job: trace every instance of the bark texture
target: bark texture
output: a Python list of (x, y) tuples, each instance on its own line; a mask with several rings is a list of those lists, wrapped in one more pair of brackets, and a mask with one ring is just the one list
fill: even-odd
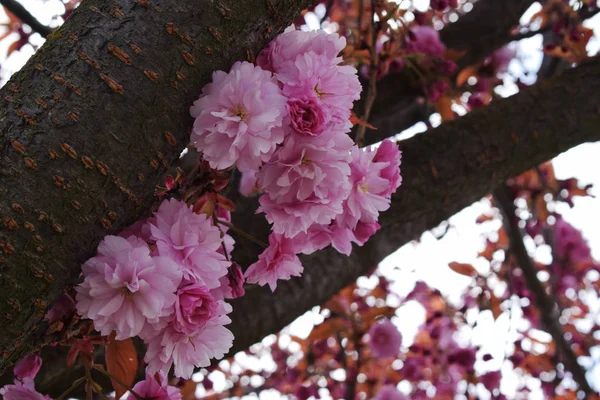
[(82, 262), (94, 254), (97, 244), (105, 235), (116, 233), (148, 212), (154, 201), (154, 188), (188, 141), (192, 121), (187, 109), (216, 69), (228, 69), (237, 60), (251, 59), (275, 35), (287, 26), (300, 11), (310, 5), (311, 0), (109, 0), (84, 0), (71, 17), (0, 91), (0, 272), (0, 323), (4, 328), (0, 340), (0, 372), (24, 355), (44, 330), (42, 318), (47, 308), (62, 290), (76, 283)]

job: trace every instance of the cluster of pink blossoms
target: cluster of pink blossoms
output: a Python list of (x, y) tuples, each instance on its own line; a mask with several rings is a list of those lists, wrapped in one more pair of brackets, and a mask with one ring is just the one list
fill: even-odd
[(274, 291), (278, 279), (288, 279), (292, 276), (299, 276), (303, 269), (297, 254), (308, 254), (331, 245), (344, 254), (351, 254), (352, 243), (363, 244), (380, 228), (377, 221), (380, 212), (389, 208), (391, 196), (400, 184), (400, 151), (393, 142), (385, 141), (376, 149), (359, 149), (348, 135), (353, 102), (360, 97), (361, 88), (355, 68), (342, 64), (343, 60), (339, 55), (346, 44), (345, 38), (319, 31), (308, 32), (289, 30), (279, 36), (259, 54), (256, 65), (246, 62), (236, 63), (228, 74), (220, 71), (213, 73), (213, 82), (205, 87), (201, 96), (189, 110), (195, 119), (192, 140), (212, 168), (219, 169), (235, 166), (245, 174), (244, 192), (252, 192), (255, 188), (262, 191), (259, 210), (272, 225), (269, 246), (245, 273), (248, 283), (268, 284)]
[(42, 361), (38, 355), (33, 353), (27, 355), (24, 359), (20, 360), (15, 366), (13, 370), (15, 379), (13, 385), (6, 385), (0, 389), (0, 395), (5, 400), (50, 400), (50, 396), (43, 395), (35, 390), (34, 379), (41, 367)]
[[(167, 372), (174, 364), (176, 377), (190, 378), (194, 368), (208, 366), (211, 358), (222, 358), (232, 345), (233, 335), (223, 326), (231, 322), (227, 315), (232, 309), (224, 300), (240, 293), (241, 279), (229, 279), (237, 274), (224, 251), (232, 251), (233, 240), (227, 233), (221, 239), (221, 230), (204, 214), (197, 214), (186, 203), (172, 199), (163, 201), (154, 217), (138, 222), (118, 236), (106, 236), (98, 247), (98, 254), (83, 265), (84, 280), (77, 288), (77, 309), (80, 315), (93, 321), (95, 328), (103, 335), (110, 335), (114, 330), (117, 341), (139, 335), (148, 346), (145, 360), (148, 364), (147, 372), (152, 375), (158, 371)], [(157, 390), (165, 385), (155, 382), (147, 384)]]

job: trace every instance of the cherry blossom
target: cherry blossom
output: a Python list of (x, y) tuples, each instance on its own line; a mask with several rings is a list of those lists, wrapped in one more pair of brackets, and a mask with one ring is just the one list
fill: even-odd
[(116, 331), (116, 340), (122, 340), (140, 334), (146, 324), (158, 322), (160, 317), (170, 313), (176, 299), (175, 292), (181, 280), (182, 275), (174, 261), (170, 257), (150, 256), (150, 249), (145, 241), (133, 236), (126, 239), (118, 236), (106, 236), (98, 247), (98, 255), (88, 260), (82, 267), (85, 279), (77, 288), (77, 309), (80, 315), (93, 320), (95, 328), (104, 335), (109, 335), (112, 331)]
[(268, 284), (272, 291), (276, 290), (277, 280), (281, 279), (285, 280), (289, 279), (293, 276), (299, 276), (303, 270), (302, 264), (296, 254), (298, 252), (294, 245), (293, 241), (280, 235), (272, 233), (269, 237), (269, 246), (259, 257), (258, 261), (250, 266), (244, 274), (248, 283), (256, 283), (262, 286)]
[(213, 169), (225, 169), (235, 164), (239, 170), (245, 172), (257, 170), (262, 162), (267, 161), (275, 150), (277, 144), (283, 142), (284, 132), (282, 128), (283, 120), (286, 115), (286, 100), (271, 73), (248, 62), (238, 62), (233, 65), (229, 73), (219, 71), (213, 72), (213, 81), (204, 87), (201, 97), (195, 101), (190, 110), (192, 117), (196, 118), (192, 134), (192, 141)]

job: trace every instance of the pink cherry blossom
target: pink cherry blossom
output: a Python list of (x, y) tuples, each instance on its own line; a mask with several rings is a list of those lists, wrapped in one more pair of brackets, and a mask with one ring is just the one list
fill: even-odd
[(506, 45), (492, 54), (488, 60), (486, 60), (486, 64), (492, 65), (496, 74), (505, 74), (508, 70), (509, 65), (511, 61), (515, 58), (516, 54), (516, 49), (510, 45)]
[(75, 314), (75, 302), (71, 296), (65, 293), (63, 293), (54, 304), (46, 314), (44, 318), (51, 325), (59, 321), (61, 321), (68, 316), (71, 316)]
[(140, 334), (146, 324), (158, 322), (160, 317), (170, 313), (176, 298), (175, 293), (180, 282), (182, 275), (176, 263), (169, 258), (150, 255), (150, 249), (145, 241), (132, 236), (126, 239), (118, 236), (106, 236), (98, 247), (98, 255), (88, 260), (83, 266), (84, 281), (77, 288), (77, 310), (81, 316), (93, 320), (95, 328), (103, 335), (109, 335), (112, 331), (116, 331), (116, 340), (122, 340)]
[(333, 61), (328, 57), (311, 52), (307, 52), (298, 55), (295, 59), (284, 62), (276, 74), (277, 78), (283, 85), (283, 93), (289, 98), (301, 99), (306, 98), (312, 98), (325, 109), (333, 121), (339, 124), (344, 124), (348, 121), (354, 101), (360, 98), (361, 88), (356, 69), (346, 65), (341, 66), (336, 64), (342, 60), (337, 59)]
[[(137, 383), (133, 388), (133, 391), (138, 395), (145, 399), (160, 400), (182, 400), (182, 395), (180, 391), (177, 387), (168, 385), (168, 380), (166, 374), (160, 370), (158, 373), (158, 380), (151, 374), (146, 373), (146, 379)], [(130, 392), (125, 400), (137, 400), (136, 396)]]
[(155, 215), (154, 219), (151, 224), (151, 238), (156, 241), (157, 251), (159, 255), (168, 257), (178, 263), (185, 279), (197, 281), (210, 289), (220, 286), (219, 278), (227, 274), (227, 269), (230, 264), (222, 253), (222, 242), (219, 229), (215, 227), (205, 214), (197, 214), (193, 212), (191, 207), (180, 201), (173, 199), (163, 201)]
[(335, 222), (327, 226), (316, 224), (312, 225), (306, 233), (300, 233), (293, 238), (294, 246), (299, 253), (310, 254), (331, 245), (339, 252), (349, 256), (352, 250), (352, 242), (361, 246), (381, 227), (377, 222), (365, 223), (359, 220), (354, 229), (339, 225)]
[(350, 166), (352, 172), (350, 178), (352, 188), (348, 197), (344, 205), (345, 212), (337, 221), (340, 226), (354, 229), (359, 221), (366, 223), (372, 223), (377, 222), (379, 212), (387, 210), (390, 205), (389, 192), (393, 184), (383, 176), (389, 173), (388, 168), (388, 162), (373, 162), (374, 158), (377, 153), (369, 149), (360, 149), (355, 147), (352, 153), (352, 159)]
[(377, 394), (372, 400), (405, 400), (408, 398), (402, 394), (394, 385), (383, 385)]
[(490, 371), (479, 377), (479, 381), (486, 387), (486, 389), (492, 392), (500, 387), (500, 383), (502, 378), (502, 374), (501, 371)]
[(175, 315), (172, 324), (175, 331), (189, 335), (201, 329), (214, 315), (217, 305), (215, 300), (206, 287), (193, 282), (189, 282), (180, 286), (177, 292), (177, 298), (175, 304)]
[(560, 261), (567, 261), (580, 262), (589, 260), (591, 257), (591, 250), (589, 246), (579, 230), (572, 226), (559, 216), (556, 218), (554, 236), (554, 250)]
[(407, 35), (406, 44), (405, 43), (406, 49), (409, 53), (418, 53), (436, 57), (443, 57), (445, 53), (446, 49), (445, 45), (441, 42), (439, 32), (430, 26), (416, 26), (416, 27), (411, 28), (412, 35)]
[[(257, 57), (257, 64), (264, 69), (277, 72), (283, 62), (295, 59), (297, 55), (311, 51), (316, 54), (324, 56), (331, 60), (336, 60), (339, 54), (346, 47), (346, 39), (334, 33), (330, 34), (322, 30), (316, 30), (308, 32), (291, 29), (277, 36)], [(337, 63), (342, 60), (338, 60)]]
[(373, 324), (369, 331), (369, 343), (373, 356), (381, 358), (391, 358), (396, 357), (400, 349), (402, 342), (402, 336), (394, 324), (387, 319), (382, 322)]
[(223, 286), (225, 286), (225, 298), (235, 299), (244, 295), (245, 291), (243, 286), (244, 284), (244, 275), (242, 270), (240, 266), (236, 263), (232, 263), (228, 270), (227, 279), (227, 284)]
[(191, 334), (178, 333), (171, 324), (167, 326), (155, 336), (145, 341), (148, 346), (145, 359), (148, 364), (147, 372), (153, 374), (158, 371), (168, 372), (173, 364), (175, 376), (187, 379), (191, 377), (194, 367), (209, 367), (211, 358), (220, 359), (225, 355), (232, 345), (233, 341), (233, 334), (223, 326), (228, 324), (232, 321), (225, 315), (231, 311), (231, 306), (223, 301), (218, 301), (212, 318), (199, 330)]
[(232, 67), (230, 72), (217, 71), (213, 73), (213, 82), (205, 86), (199, 99), (195, 101), (190, 110), (192, 117), (196, 118), (191, 138), (198, 150), (203, 153), (204, 159), (215, 169), (224, 169), (236, 164), (238, 169), (243, 172), (257, 170), (263, 162), (268, 160), (277, 147), (284, 139), (283, 120), (286, 115), (286, 99), (282, 94), (278, 84), (270, 72), (247, 62), (237, 62)]
[(243, 172), (241, 175), (239, 187), (239, 192), (244, 196), (248, 197), (252, 196), (258, 192), (258, 189), (256, 175), (257, 171), (252, 171), (248, 172)]
[(259, 185), (265, 192), (259, 199), (260, 206), (259, 211), (265, 213), (268, 221), (273, 224), (273, 232), (291, 237), (307, 230), (313, 224), (327, 225), (339, 214), (343, 211), (342, 205), (350, 190), (350, 183), (348, 179), (350, 172), (349, 162), (352, 142), (346, 134), (337, 134), (329, 139), (324, 135), (312, 138), (289, 136), (283, 147), (278, 150), (271, 161), (257, 173)]
[(26, 356), (15, 365), (14, 370), (14, 374), (17, 379), (22, 380), (26, 378), (34, 378), (37, 374), (42, 365), (42, 361), (40, 357), (36, 354), (31, 353)]
[(381, 170), (380, 175), (381, 177), (389, 182), (388, 188), (381, 195), (385, 197), (390, 197), (402, 183), (402, 178), (400, 173), (401, 153), (396, 143), (386, 138), (377, 148), (372, 162), (379, 163), (387, 163), (387, 166)]
[(300, 276), (303, 270), (302, 264), (296, 254), (297, 250), (294, 245), (293, 241), (277, 234), (271, 233), (269, 237), (269, 246), (259, 257), (258, 261), (250, 266), (244, 274), (248, 283), (255, 283), (263, 286), (267, 283), (273, 292), (276, 288), (278, 279), (287, 280), (294, 276)]
[(288, 111), (291, 121), (291, 125), (295, 132), (308, 136), (316, 136), (324, 132), (328, 128), (330, 119), (325, 110), (314, 98), (309, 97), (302, 99), (290, 99), (287, 104)]
[(43, 395), (35, 390), (34, 383), (32, 378), (25, 378), (21, 381), (15, 381), (13, 385), (7, 385), (1, 388), (0, 389), (0, 393), (4, 400), (52, 400), (48, 395)]

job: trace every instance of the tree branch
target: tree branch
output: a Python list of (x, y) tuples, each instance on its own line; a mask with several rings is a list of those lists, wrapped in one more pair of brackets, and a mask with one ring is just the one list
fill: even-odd
[(540, 321), (542, 326), (552, 337), (556, 345), (557, 351), (566, 368), (572, 375), (579, 388), (585, 392), (586, 396), (590, 396), (595, 393), (587, 381), (584, 368), (578, 363), (577, 358), (570, 345), (565, 338), (559, 319), (560, 315), (557, 305), (547, 293), (544, 287), (537, 277), (537, 269), (529, 255), (523, 242), (523, 237), (518, 226), (518, 221), (515, 213), (514, 196), (512, 189), (508, 186), (504, 185), (496, 189), (493, 194), (496, 204), (500, 209), (503, 215), (504, 225), (510, 241), (510, 248), (523, 274), (528, 289), (534, 294), (536, 307), (540, 314)]
[[(583, 142), (600, 140), (600, 73), (600, 59), (597, 58), (558, 77), (529, 88), (510, 98), (496, 101), (486, 108), (471, 113), (399, 144), (403, 152), (402, 170), (403, 184), (393, 199), (391, 208), (380, 216), (381, 230), (362, 248), (355, 247), (350, 257), (344, 257), (331, 248), (303, 258), (305, 270), (301, 278), (279, 283), (276, 291), (273, 295), (268, 288), (251, 287), (242, 298), (234, 300), (231, 329), (236, 337), (231, 354), (245, 349), (265, 336), (280, 330), (304, 312), (320, 304), (367, 272), (388, 255), (465, 207), (480, 199), (506, 180)], [(255, 206), (247, 200), (233, 216), (239, 220), (234, 223), (242, 229), (251, 229), (256, 236), (265, 235), (268, 229), (261, 217), (252, 215)], [(258, 250), (240, 238), (237, 259), (242, 265), (247, 265), (255, 259)], [(566, 92), (569, 96), (569, 102), (564, 101)]]
[(42, 24), (21, 4), (16, 0), (0, 0), (0, 4), (22, 21), (23, 23), (28, 25), (35, 32), (39, 33), (42, 37), (47, 38), (50, 33), (52, 33), (53, 29), (47, 26)]
[(313, 0), (248, 0), (243, 2), (223, 0), (165, 0), (131, 1), (113, 3), (100, 0), (84, 0), (67, 21), (55, 32), (29, 61), (0, 91), (0, 284), (0, 323), (4, 327), (0, 340), (0, 372), (30, 351), (47, 330), (42, 320), (47, 309), (64, 289), (73, 286), (79, 278), (81, 263), (94, 254), (98, 243), (106, 234), (115, 234), (150, 212), (155, 202), (154, 189), (188, 141), (192, 123), (188, 108), (215, 70), (228, 70), (235, 61), (252, 58), (302, 10), (311, 4)]
[[(441, 39), (448, 49), (467, 52), (458, 62), (460, 68), (477, 63), (512, 40), (511, 30), (519, 24), (520, 16), (536, 1), (532, 0), (508, 0), (504, 1), (490, 0), (478, 0), (470, 12), (460, 17), (457, 22), (447, 25), (440, 32)], [(419, 81), (405, 68), (402, 72), (386, 75), (377, 83), (377, 91), (378, 95), (374, 103), (370, 123), (377, 127), (377, 130), (367, 130), (365, 137), (365, 144), (375, 143), (400, 132), (427, 118), (435, 110), (428, 105)], [(361, 103), (357, 103), (355, 110), (360, 111), (365, 107)]]

